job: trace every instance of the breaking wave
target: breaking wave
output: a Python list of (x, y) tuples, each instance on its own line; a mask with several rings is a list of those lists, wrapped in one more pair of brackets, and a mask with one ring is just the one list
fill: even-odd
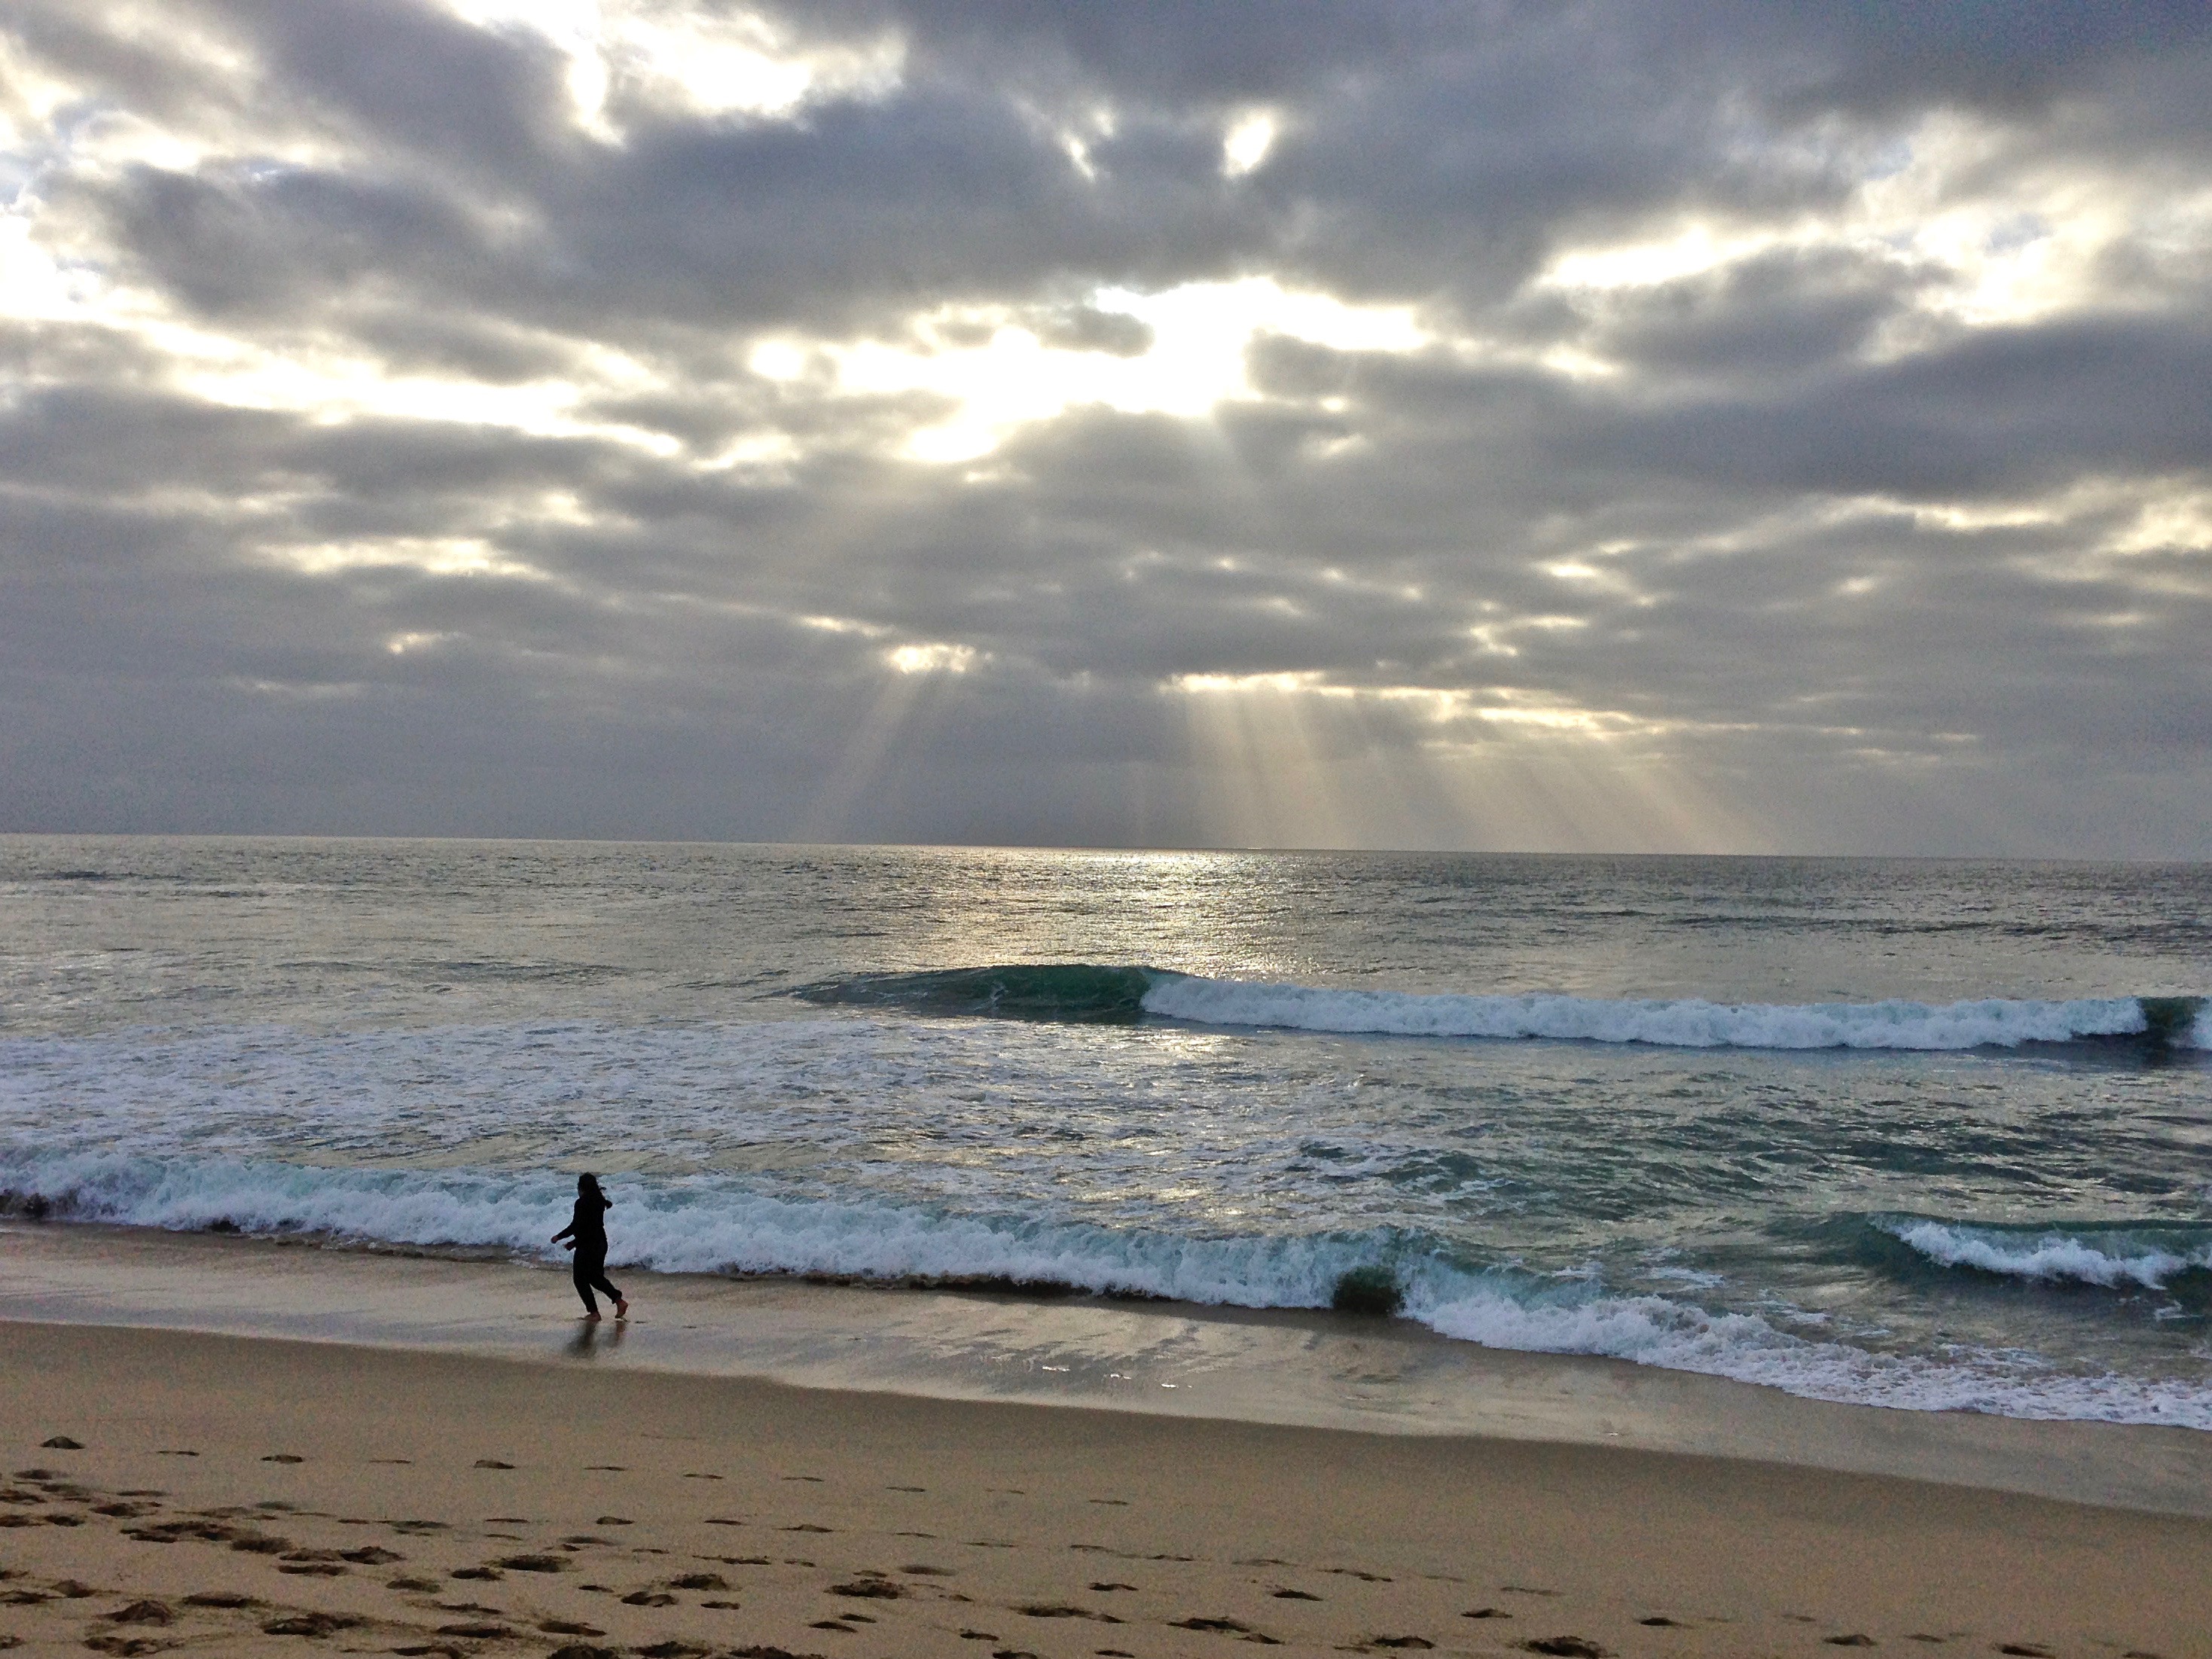
[(1679, 1047), (1802, 1050), (1840, 1048), (1935, 1051), (2131, 1039), (2156, 1047), (2212, 1049), (2212, 1020), (2201, 997), (2130, 997), (2060, 1000), (1984, 999), (1936, 1004), (1897, 1000), (1861, 1004), (1727, 1004), (1698, 1000), (1608, 1000), (1546, 994), (1498, 995), (1416, 994), (1215, 979), (1144, 967), (1064, 963), (864, 975), (804, 988), (798, 994), (811, 1002), (900, 1007), (943, 1014), (1093, 1022), (1133, 1022), (1146, 1016), (1213, 1025), (1359, 1034), (1502, 1039), (1546, 1039)]
[[(672, 1272), (805, 1274), (881, 1281), (1063, 1290), (1259, 1308), (1325, 1308), (1338, 1279), (1352, 1268), (1384, 1268), (1404, 1290), (1404, 1314), (1443, 1334), (1497, 1348), (1611, 1358), (1761, 1383), (1807, 1397), (1923, 1410), (1979, 1410), (2014, 1416), (2212, 1427), (2212, 1394), (2184, 1381), (2064, 1372), (1999, 1352), (1893, 1355), (1791, 1334), (1755, 1313), (1719, 1312), (1672, 1297), (1610, 1293), (1596, 1280), (1455, 1261), (1426, 1235), (1390, 1229), (1286, 1236), (1191, 1237), (870, 1200), (789, 1199), (760, 1194), (726, 1176), (611, 1179), (606, 1185), (618, 1206), (613, 1264)], [(562, 1175), (314, 1168), (253, 1160), (0, 1151), (0, 1188), (14, 1212), (179, 1230), (316, 1234), (346, 1242), (554, 1255), (544, 1240), (568, 1214), (571, 1188)]]
[(2212, 1270), (2212, 1226), (2172, 1224), (2100, 1228), (1970, 1224), (1907, 1215), (1873, 1217), (1870, 1224), (1935, 1265), (2029, 1281), (2161, 1291), (2179, 1274)]

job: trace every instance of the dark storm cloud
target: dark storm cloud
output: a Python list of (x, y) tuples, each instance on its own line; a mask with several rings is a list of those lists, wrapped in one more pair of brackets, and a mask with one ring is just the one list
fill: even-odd
[[(15, 214), (56, 274), (8, 295), (0, 443), (0, 827), (358, 830), (1078, 840), (1352, 839), (2206, 853), (2212, 538), (2211, 27), (2197, 6), (1319, 5), (813, 4), (757, 12), (829, 78), (795, 106), (701, 106), (629, 36), (606, 49), (603, 108), (579, 108), (570, 40), (522, 13), (489, 25), (427, 0), (26, 6), (9, 36)], [(1425, 346), (1328, 345), (1251, 299), (1248, 383), (1206, 415), (1084, 404), (1006, 426), (972, 459), (920, 459), (908, 440), (963, 413), (954, 383), (852, 385), (838, 355), (870, 341), (911, 362), (1026, 329), (1047, 380), (1087, 355), (1138, 367), (1182, 350), (1146, 296), (1250, 277), (1419, 318)], [(1513, 811), (1486, 757), (1678, 780), (1711, 820), (1566, 825)], [(1562, 255), (1650, 241), (1653, 264), (1602, 279), (1560, 275)], [(1267, 774), (1277, 816), (1238, 819), (1222, 800)], [(1230, 165), (1228, 134), (1264, 118), (1270, 142)]]

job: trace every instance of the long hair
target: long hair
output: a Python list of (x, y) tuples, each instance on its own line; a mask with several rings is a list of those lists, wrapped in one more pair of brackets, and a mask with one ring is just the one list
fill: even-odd
[(578, 1176), (577, 1188), (580, 1196), (603, 1197), (596, 1175), (589, 1173)]

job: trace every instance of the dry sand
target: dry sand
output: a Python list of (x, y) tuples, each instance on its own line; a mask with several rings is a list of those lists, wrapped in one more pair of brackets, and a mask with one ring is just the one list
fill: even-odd
[(167, 1331), (15, 1322), (0, 1326), (0, 1640), (27, 1652), (685, 1654), (1224, 1656), (1262, 1643), (1296, 1651), (1817, 1656), (1869, 1645), (1923, 1653), (2212, 1657), (2212, 1522), (1882, 1477), (1620, 1447), (1378, 1434), (1047, 1406), (793, 1388), (753, 1380)]

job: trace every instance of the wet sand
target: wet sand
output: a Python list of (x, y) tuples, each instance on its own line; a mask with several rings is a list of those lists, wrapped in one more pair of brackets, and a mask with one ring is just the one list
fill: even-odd
[[(2019, 1472), (2041, 1444), (2057, 1466), (2115, 1462), (2184, 1508), (2201, 1437), (2178, 1431), (1928, 1417), (1786, 1401), (1765, 1417), (1766, 1390), (1378, 1336), (1327, 1319), (1207, 1322), (1182, 1310), (641, 1278), (636, 1326), (578, 1342), (555, 1274), (497, 1264), (396, 1260), (234, 1240), (136, 1240), (46, 1228), (0, 1237), (0, 1639), (27, 1651), (602, 1655), (1226, 1655), (1231, 1642), (1307, 1651), (1818, 1656), (1871, 1644), (1910, 1653), (2212, 1659), (2212, 1519), (1759, 1458), (1659, 1449), (1650, 1441), (1757, 1439), (1791, 1423), (1824, 1424), (1813, 1444), (1876, 1463), (1911, 1452)], [(1070, 1382), (1083, 1354), (1143, 1385), (1101, 1408)], [(179, 1328), (248, 1315), (256, 1296), (293, 1340)], [(1358, 1428), (1252, 1418), (1250, 1401), (1364, 1420)], [(763, 1354), (835, 1386), (799, 1387), (738, 1372)], [(893, 1363), (921, 1364), (920, 1385), (884, 1392)], [(76, 1322), (33, 1322), (28, 1311), (65, 1303)], [(1452, 1426), (1487, 1410), (1510, 1433)], [(1877, 1419), (1905, 1439), (1858, 1433)]]

